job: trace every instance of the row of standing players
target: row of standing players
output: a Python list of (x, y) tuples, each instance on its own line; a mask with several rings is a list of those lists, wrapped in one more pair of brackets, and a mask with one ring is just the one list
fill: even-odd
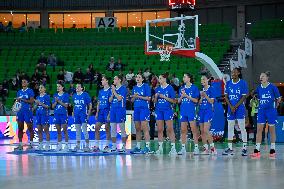
[[(136, 130), (136, 138), (137, 142), (136, 146), (130, 153), (150, 153), (163, 154), (163, 132), (166, 124), (167, 133), (171, 142), (171, 149), (169, 153), (171, 156), (177, 154), (182, 155), (186, 154), (186, 145), (188, 129), (188, 125), (190, 125), (194, 141), (194, 154), (214, 155), (217, 154), (210, 131), (211, 121), (213, 117), (215, 96), (214, 88), (209, 85), (208, 77), (204, 76), (201, 77), (201, 83), (204, 88), (200, 91), (193, 83), (193, 76), (187, 72), (183, 77), (184, 84), (179, 90), (178, 98), (176, 98), (175, 92), (171, 85), (167, 84), (167, 76), (162, 73), (159, 77), (160, 86), (155, 89), (155, 94), (151, 99), (151, 90), (148, 84), (143, 83), (143, 76), (139, 74), (136, 77), (137, 84), (133, 89), (130, 101), (134, 102), (134, 119)], [(104, 88), (99, 91), (96, 119), (96, 136), (95, 145), (91, 150), (89, 146), (89, 137), (87, 129), (87, 121), (91, 112), (92, 106), (89, 94), (84, 92), (81, 84), (76, 84), (76, 94), (73, 95), (74, 111), (74, 117), (76, 129), (76, 136), (77, 144), (72, 151), (80, 151), (81, 133), (82, 128), (85, 140), (84, 151), (89, 151), (100, 152), (99, 144), (100, 140), (100, 135), (99, 131), (102, 124), (106, 125), (107, 140), (109, 144), (104, 147), (103, 152), (117, 152), (116, 140), (117, 132), (117, 124), (120, 127), (122, 139), (122, 148), (117, 151), (122, 152), (126, 151), (125, 147), (127, 137), (125, 128), (126, 112), (126, 99), (127, 91), (126, 87), (121, 84), (122, 79), (119, 75), (114, 77), (113, 85), (110, 87), (108, 82), (110, 79), (104, 76), (102, 79), (102, 85)], [(22, 104), (21, 108), (17, 114), (17, 119), (19, 127), (19, 146), (14, 150), (23, 150), (22, 140), (25, 121), (30, 132), (30, 139), (29, 148), (33, 148), (33, 143), (32, 112), (31, 107), (34, 102), (36, 105), (36, 123), (38, 127), (39, 141), (39, 150), (49, 150), (50, 146), (49, 127), (48, 118), (50, 106), (54, 109), (54, 122), (56, 125), (58, 133), (58, 140), (57, 151), (63, 150), (69, 152), (67, 125), (67, 107), (69, 102), (69, 98), (68, 94), (64, 93), (64, 88), (62, 84), (57, 84), (57, 91), (50, 105), (50, 96), (45, 93), (45, 87), (41, 85), (39, 89), (40, 94), (35, 101), (33, 98), (33, 91), (28, 88), (28, 81), (23, 79), (22, 84), (23, 89), (18, 91), (16, 100)], [(223, 151), (222, 155), (234, 155), (232, 144), (234, 133), (234, 126), (237, 121), (240, 128), (243, 142), (242, 155), (247, 157), (247, 135), (245, 127), (245, 109), (244, 102), (248, 93), (248, 87), (246, 82), (241, 78), (241, 71), (235, 68), (232, 72), (232, 79), (226, 83), (225, 90), (225, 99), (228, 106), (228, 112), (227, 116), (228, 124), (228, 147)], [(263, 127), (267, 122), (270, 127), (271, 145), (270, 156), (275, 157), (275, 126), (277, 118), (277, 112), (276, 108), (281, 100), (278, 88), (269, 82), (270, 72), (265, 72), (260, 75), (260, 84), (255, 91), (260, 102), (257, 120), (258, 126), (255, 151), (250, 155), (253, 157), (260, 157), (260, 146)], [(150, 116), (149, 102), (152, 98), (155, 104), (155, 113), (158, 131), (158, 140), (159, 146), (157, 151), (151, 153), (150, 148), (149, 124)], [(175, 142), (175, 135), (173, 127), (173, 121), (174, 113), (172, 107), (173, 103), (180, 103), (181, 140), (182, 146), (180, 151), (176, 153)], [(204, 150), (200, 153), (198, 144), (199, 132), (195, 122), (198, 118)], [(143, 130), (146, 143), (145, 149), (141, 149), (141, 137)], [(65, 145), (63, 149), (62, 142), (61, 129), (63, 129), (65, 137)], [(46, 134), (46, 144), (43, 148), (43, 130)], [(199, 110), (197, 113), (197, 106)]]

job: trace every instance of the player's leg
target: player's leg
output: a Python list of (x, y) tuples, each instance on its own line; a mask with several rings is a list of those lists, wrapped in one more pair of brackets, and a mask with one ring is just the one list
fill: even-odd
[(156, 113), (156, 119), (158, 134), (158, 151), (157, 149), (156, 154), (163, 154), (163, 139), (164, 123), (164, 115), (162, 111), (158, 111), (154, 112)]
[(126, 109), (122, 109), (122, 110), (115, 112), (117, 113), (116, 117), (117, 119), (117, 123), (119, 123), (120, 131), (121, 129), (122, 143), (122, 148), (118, 151), (122, 152), (126, 152), (126, 145), (127, 137), (125, 125), (126, 115)]
[(140, 114), (142, 113), (141, 110), (142, 109), (135, 108), (134, 111), (134, 121), (136, 132), (136, 147), (130, 152), (133, 153), (140, 153), (141, 151), (141, 137), (142, 139), (141, 123)]
[(197, 127), (196, 122), (195, 120), (189, 122), (190, 124), (191, 130), (193, 135), (194, 143), (194, 154), (197, 155), (199, 154), (199, 148), (198, 144), (199, 132)]
[(39, 143), (38, 150), (43, 150), (43, 126), (39, 124), (37, 124), (38, 134), (39, 139)]
[(276, 154), (275, 141), (276, 143), (276, 133), (275, 126), (277, 122), (277, 111), (276, 109), (272, 109), (266, 112), (266, 113), (269, 126), (270, 140), (271, 144), (269, 157), (270, 156), (271, 158), (275, 158)]
[(256, 145), (254, 151), (251, 155), (251, 157), (255, 158), (259, 158), (261, 156), (260, 152), (260, 148), (262, 140), (262, 136), (263, 130), (265, 126), (266, 120), (265, 111), (261, 109), (259, 109), (257, 117), (257, 128), (256, 141)]
[(210, 121), (206, 121), (208, 122), (204, 122), (204, 132), (206, 136), (208, 142), (210, 146), (210, 152), (212, 155), (216, 155), (217, 153), (214, 143), (212, 135), (210, 131), (211, 123)]
[(173, 120), (174, 112), (171, 110), (165, 112), (166, 116), (165, 114), (165, 120), (167, 131), (168, 137), (170, 138), (171, 144), (171, 148), (170, 155), (175, 155), (177, 154), (175, 146), (175, 134), (173, 124)]
[(234, 135), (235, 120), (228, 119), (228, 148), (225, 149), (223, 153), (223, 155), (234, 155), (233, 146), (232, 144)]
[(97, 121), (95, 127), (95, 146), (93, 147), (93, 151), (95, 152), (99, 152), (100, 150), (99, 146), (100, 144), (99, 145), (100, 141), (100, 131), (102, 124), (101, 122)]
[(116, 111), (117, 110), (113, 109), (111, 110), (110, 111), (110, 119), (111, 135), (111, 139), (113, 144), (111, 150), (110, 148), (109, 152), (116, 152), (117, 150), (116, 138), (117, 134), (117, 130), (116, 115)]
[[(144, 153), (149, 153), (150, 151), (150, 140), (149, 125), (149, 121), (145, 120), (146, 121), (142, 121), (141, 124), (142, 129), (144, 134), (145, 140), (145, 146), (146, 144), (144, 151), (143, 149)], [(150, 119), (150, 116), (149, 117)]]
[(27, 128), (29, 132), (30, 136), (29, 140), (29, 144), (28, 149), (32, 149), (33, 147), (34, 132), (33, 127), (33, 114), (30, 110), (28, 113), (27, 111), (24, 115), (24, 118), (27, 125)]
[(61, 127), (60, 120), (58, 120), (58, 117), (54, 119), (56, 119), (55, 126), (56, 124), (57, 134), (57, 139), (58, 143), (57, 146), (56, 151), (61, 151), (62, 149), (62, 136)]
[(186, 153), (186, 145), (187, 141), (188, 127), (187, 117), (183, 116), (180, 116), (181, 126), (181, 139), (182, 147), (180, 151), (177, 153), (180, 155), (185, 155)]
[(87, 116), (86, 114), (82, 114), (81, 113), (80, 118), (82, 125), (82, 130), (84, 135), (85, 143), (84, 150), (85, 152), (89, 152), (90, 151), (89, 142), (89, 134), (87, 128)]
[(50, 150), (50, 138), (49, 125), (47, 122), (44, 126), (44, 130), (46, 137), (46, 142), (45, 149), (46, 151)]
[(207, 134), (205, 130), (204, 123), (202, 123), (200, 122), (199, 124), (201, 135), (203, 146), (203, 151), (200, 153), (203, 155), (209, 155), (208, 145), (207, 138)]
[(242, 156), (247, 156), (247, 132), (245, 126), (245, 119), (238, 119), (238, 124), (241, 131), (242, 140), (243, 144), (242, 151)]

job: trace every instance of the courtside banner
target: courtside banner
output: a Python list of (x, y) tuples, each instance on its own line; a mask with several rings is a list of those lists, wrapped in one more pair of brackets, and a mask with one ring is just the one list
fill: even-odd
[[(0, 139), (12, 139), (13, 142), (17, 142), (18, 136), (17, 137), (18, 131), (18, 125), (16, 120), (16, 116), (0, 116)], [(68, 118), (68, 130), (69, 140), (75, 140), (76, 138), (76, 131), (74, 122), (74, 118), (70, 115)], [(96, 121), (95, 116), (90, 116), (87, 127), (90, 136), (90, 140), (94, 140), (95, 138), (95, 125)], [(54, 123), (54, 117), (50, 115), (50, 127), (49, 125), (50, 136), (51, 140), (56, 140), (57, 138), (57, 131), (56, 127)], [(127, 114), (126, 119), (125, 126), (127, 135), (131, 135), (131, 124), (132, 116), (129, 114)], [(102, 125), (101, 129), (100, 130), (100, 138), (103, 140), (107, 139), (106, 138), (105, 125)], [(25, 123), (23, 141), (27, 141), (28, 140), (29, 132), (27, 131), (27, 127)], [(34, 121), (33, 125), (35, 133), (35, 136), (34, 141), (38, 141), (38, 134), (36, 124)], [(120, 133), (120, 128), (118, 127), (117, 126), (118, 138), (121, 138)], [(64, 134), (62, 131), (62, 136), (64, 139)], [(83, 132), (81, 138), (84, 139)], [(45, 135), (44, 133), (44, 137), (45, 139)], [(34, 119), (35, 121), (35, 116)]]
[(284, 116), (279, 116), (278, 118), (278, 122), (276, 126), (276, 142), (284, 142)]

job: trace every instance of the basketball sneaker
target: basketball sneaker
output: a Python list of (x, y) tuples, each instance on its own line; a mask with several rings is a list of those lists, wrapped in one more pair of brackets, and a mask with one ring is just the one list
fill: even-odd
[(181, 150), (176, 154), (181, 155), (186, 155), (186, 149), (185, 148), (181, 148)]
[(145, 147), (142, 151), (142, 153), (147, 154), (153, 154), (154, 152), (149, 149), (151, 148)]
[(141, 149), (137, 147), (134, 148), (134, 149), (129, 152), (132, 154), (134, 154), (141, 153)]
[(60, 142), (57, 146), (56, 151), (61, 151), (62, 149), (62, 144)]
[(44, 150), (43, 144), (41, 143), (40, 143), (37, 149), (38, 150), (42, 151), (43, 150)]
[(100, 148), (98, 146), (94, 146), (93, 148), (93, 152), (97, 152), (96, 153), (100, 152)]
[(211, 155), (217, 155), (217, 151), (215, 147), (211, 147), (210, 151), (211, 153)]
[(155, 150), (155, 154), (159, 155), (163, 155), (163, 149), (161, 148), (162, 149), (159, 148), (156, 152)]
[(125, 146), (121, 146), (123, 147), (117, 151), (120, 153), (126, 153), (126, 151)]
[(176, 156), (177, 154), (176, 149), (174, 148), (172, 148), (169, 153), (170, 156)]
[(64, 152), (68, 152), (69, 150), (69, 145), (67, 144), (65, 144), (64, 148)]
[(91, 150), (89, 146), (85, 146), (83, 149), (84, 152), (90, 152)]
[(260, 158), (261, 156), (260, 150), (259, 152), (257, 149), (254, 149), (254, 152), (251, 154), (250, 155), (251, 158)]
[(226, 155), (224, 156), (230, 155), (234, 155), (234, 150), (229, 149), (231, 148), (227, 148), (223, 151), (222, 155)]
[(242, 156), (247, 156), (248, 155), (247, 150), (248, 149), (243, 148), (242, 151)]
[(76, 145), (72, 150), (72, 152), (78, 152), (80, 150), (80, 146)]
[(108, 153), (112, 150), (108, 147), (110, 146), (105, 146), (103, 150), (103, 153)]
[(50, 145), (46, 144), (44, 148), (45, 151), (49, 151), (50, 149)]
[(201, 151), (200, 155), (210, 155), (209, 150), (205, 148), (204, 148), (202, 152)]
[(194, 148), (194, 150), (193, 154), (195, 155), (199, 155), (200, 153), (198, 148)]
[(269, 157), (272, 158), (276, 158), (276, 153), (275, 149), (270, 149)]
[(23, 151), (23, 146), (22, 145), (18, 145), (15, 149), (14, 147), (14, 151)]

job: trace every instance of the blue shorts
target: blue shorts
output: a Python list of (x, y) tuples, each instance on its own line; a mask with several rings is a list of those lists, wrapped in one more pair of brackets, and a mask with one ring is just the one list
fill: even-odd
[(108, 118), (110, 110), (108, 109), (101, 109), (100, 111), (99, 109), (98, 115), (97, 122), (102, 123), (108, 123), (109, 121), (109, 116)]
[(124, 123), (126, 119), (126, 108), (111, 108), (110, 111), (110, 123)]
[(87, 123), (87, 114), (85, 113), (77, 113), (79, 114), (74, 114), (74, 123), (76, 124), (80, 124)]
[(36, 116), (36, 125), (45, 125), (49, 124), (49, 116), (43, 114), (39, 114), (37, 115)]
[(272, 109), (258, 109), (257, 122), (259, 124), (265, 124), (266, 122), (270, 125), (275, 125), (277, 122), (277, 110), (274, 108), (270, 108)]
[(228, 107), (227, 119), (230, 120), (244, 119), (245, 118), (245, 114), (246, 112), (245, 107), (244, 105), (240, 105), (236, 111), (234, 112), (236, 113), (232, 113), (230, 107)]
[(54, 124), (60, 125), (67, 124), (68, 121), (67, 114), (54, 114)]
[(157, 120), (162, 120), (166, 121), (173, 120), (174, 114), (173, 110), (172, 109), (169, 109), (165, 110), (155, 110), (156, 121)]
[(147, 108), (134, 108), (134, 121), (150, 121), (150, 110)]
[(28, 123), (32, 123), (33, 121), (33, 115), (32, 111), (28, 110), (20, 110), (17, 114), (17, 121), (22, 122)]
[(190, 109), (189, 109), (185, 112), (180, 114), (180, 122), (188, 122), (195, 121), (196, 119), (196, 111), (194, 107), (194, 109), (192, 108)]
[(198, 119), (199, 123), (210, 123), (212, 121), (213, 117), (213, 113), (212, 109), (200, 109), (198, 115)]

